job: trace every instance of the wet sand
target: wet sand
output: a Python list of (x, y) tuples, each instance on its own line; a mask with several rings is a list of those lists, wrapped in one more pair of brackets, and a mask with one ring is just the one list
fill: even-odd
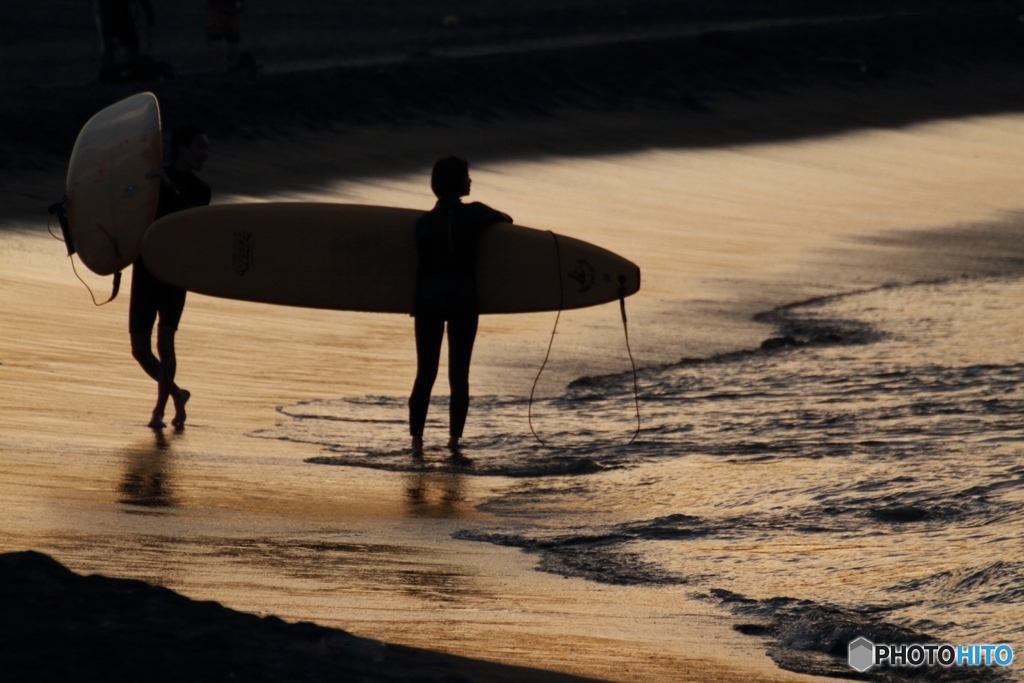
[[(88, 113), (140, 87), (87, 85), (88, 23), (63, 64), (44, 50), (0, 49), (4, 87), (0, 205), (4, 234), (2, 494), (14, 521), (0, 539), (1, 550), (41, 549), (75, 570), (181, 588), (193, 600), (220, 600), (238, 610), (374, 635), (372, 642), (311, 626), (291, 627), (161, 595), (149, 612), (118, 611), (118, 604), (150, 590), (141, 585), (74, 578), (38, 557), (5, 555), (4, 566), (52, 616), (5, 620), (4, 631), (31, 635), (7, 662), (30, 667), (66, 656), (106, 656), (127, 646), (151, 661), (167, 657), (167, 632), (197, 654), (188, 666), (209, 672), (230, 648), (247, 677), (279, 651), (298, 652), (287, 670), (265, 670), (265, 680), (329, 680), (322, 666), (343, 666), (376, 680), (574, 680), (564, 675), (504, 667), (400, 646), (379, 647), (375, 639), (608, 680), (819, 680), (780, 671), (714, 611), (660, 604), (658, 592), (609, 595), (599, 586), (532, 573), (531, 560), (510, 549), (452, 549), (451, 524), (483, 515), (473, 506), (503, 484), (440, 476), (399, 482), (382, 474), (299, 466), (309, 448), (238, 437), (275, 424), (274, 407), (326, 396), (405, 393), (411, 382), (411, 323), (192, 299), (181, 338), (182, 369), (197, 392), (187, 433), (156, 440), (143, 428), (151, 389), (131, 359), (124, 330), (126, 297), (95, 311), (54, 243), (40, 238), (41, 208), (60, 196), (66, 151)], [(438, 20), (389, 43), (330, 51), (330, 30), (302, 50), (264, 25), (258, 34), (267, 74), (255, 83), (201, 72), (202, 41), (173, 43), (183, 71), (173, 83), (148, 84), (165, 102), (166, 120), (208, 118), (215, 150), (205, 177), (222, 198), (329, 193), (418, 207), (424, 171), (434, 157), (456, 149), (482, 167), (481, 198), (497, 206), (526, 205), (538, 188), (499, 190), (501, 173), (529, 174), (563, 156), (594, 157), (594, 177), (604, 182), (631, 167), (621, 159), (603, 176), (598, 155), (662, 148), (717, 148), (726, 157), (732, 145), (814, 137), (848, 130), (1020, 110), (1019, 71), (1012, 3), (950, 3), (908, 35), (906, 17), (834, 25), (736, 32), (685, 31), (696, 19), (672, 15), (681, 35), (664, 37), (653, 29), (667, 7), (654, 3), (629, 25), (610, 9), (571, 32), (579, 7), (521, 25), (496, 39), (485, 20), (461, 20), (466, 32), (451, 37)], [(953, 262), (964, 272), (1007, 272), (1017, 219), (997, 212), (1018, 208), (1003, 178), (1018, 161), (1011, 152), (972, 167), (978, 194), (954, 195), (959, 167), (975, 150), (965, 143), (936, 159), (948, 188), (933, 185), (916, 200), (917, 214), (887, 223), (885, 203), (878, 205), (871, 240), (850, 244), (865, 215), (849, 216), (820, 241), (814, 271), (856, 261), (850, 281), (869, 282), (905, 254), (906, 229), (933, 230), (932, 250), (922, 256), (918, 240), (906, 280), (945, 275)], [(720, 293), (722, 281), (700, 284), (710, 261), (740, 270), (762, 261), (773, 234), (759, 235), (761, 210), (775, 190), (764, 184), (748, 212), (730, 213), (730, 198), (707, 194), (688, 219), (704, 223), (692, 247), (694, 276), (685, 282), (650, 279), (650, 292)], [(734, 292), (751, 309), (702, 318), (728, 322), (680, 341), (678, 355), (714, 353), (760, 342), (767, 327), (748, 320), (751, 314), (822, 290), (797, 286), (791, 271), (758, 299)], [(756, 180), (799, 165), (798, 184), (828, 195), (853, 177), (808, 166), (797, 145), (782, 153), (745, 150), (710, 167)], [(299, 547), (305, 567), (361, 556), (348, 577), (324, 572), (270, 586), (259, 570), (228, 571), (217, 550), (249, 536), (264, 540), (240, 553), (265, 570), (279, 557), (272, 549)], [(543, 347), (551, 320), (537, 318), (513, 333), (494, 321), (491, 337), (512, 337), (481, 356), (478, 376), (483, 391), (522, 391), (506, 382), (508, 363), (534, 365), (523, 345)], [(674, 253), (630, 241), (627, 214), (589, 236), (665, 274)], [(58, 586), (85, 601), (80, 619), (112, 629), (92, 648), (60, 633), (78, 632), (80, 622), (57, 596)], [(675, 323), (639, 335), (639, 356), (646, 363), (677, 361), (658, 355)], [(749, 243), (734, 249), (714, 241), (715, 220), (750, 225)], [(656, 298), (636, 302), (638, 317), (693, 313), (693, 308), (666, 312)], [(612, 29), (633, 39), (599, 39), (551, 47), (569, 34), (604, 36)], [(557, 220), (536, 207), (519, 221), (558, 230)], [(808, 254), (783, 244), (772, 258), (787, 264)], [(877, 194), (854, 192), (840, 201), (863, 210)], [(315, 546), (325, 529), (340, 539), (331, 556)], [(680, 193), (701, 179), (700, 167), (680, 173)], [(745, 4), (729, 16), (701, 17), (701, 21), (743, 23)], [(255, 634), (264, 647), (234, 645), (235, 631)], [(382, 175), (399, 178), (389, 190), (359, 184)], [(962, 226), (987, 222), (987, 243)], [(244, 354), (223, 345), (227, 337), (246, 338)], [(870, 187), (870, 162), (853, 170)], [(347, 374), (346, 368), (372, 368), (372, 378)], [(469, 41), (479, 54), (450, 54)], [(533, 596), (530, 609), (515, 609), (524, 594)], [(646, 616), (635, 620), (624, 607), (632, 603)], [(389, 530), (388, 519), (419, 521)], [(740, 289), (766, 280), (759, 270)], [(876, 166), (900, 163), (899, 150)], [(419, 597), (404, 601), (389, 594), (394, 590)], [(83, 274), (101, 292), (105, 281)], [(785, 197), (771, 210), (785, 216)], [(985, 149), (1004, 145), (995, 134)]]

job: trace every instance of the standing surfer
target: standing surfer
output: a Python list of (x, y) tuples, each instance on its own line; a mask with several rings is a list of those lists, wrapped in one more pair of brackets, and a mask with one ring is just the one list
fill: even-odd
[[(186, 290), (159, 281), (149, 272), (140, 256), (133, 265), (129, 321), (132, 354), (146, 373), (158, 383), (158, 397), (149, 426), (154, 429), (164, 428), (163, 417), (168, 398), (173, 400), (176, 412), (171, 424), (177, 429), (183, 428), (186, 418), (185, 406), (191, 394), (175, 384), (176, 362), (174, 340), (185, 302)], [(160, 177), (161, 183), (156, 218), (188, 208), (209, 205), (211, 197), (211, 188), (193, 174), (201, 170), (208, 156), (209, 144), (205, 131), (195, 124), (185, 124), (173, 132), (171, 143), (172, 161), (170, 165), (151, 171), (148, 177)], [(158, 314), (157, 337), (158, 358), (152, 353), (151, 338)]]
[(461, 198), (470, 194), (469, 164), (466, 160), (452, 156), (437, 161), (432, 170), (431, 187), (438, 200), (434, 208), (419, 219), (416, 225), (417, 267), (414, 312), (417, 355), (417, 374), (409, 404), (413, 457), (423, 457), (423, 434), (432, 388), (437, 375), (442, 341), (447, 323), (449, 355), (450, 418), (448, 447), (454, 457), (461, 458), (458, 447), (468, 411), (469, 399), (468, 379), (471, 356), (478, 325), (479, 309), (475, 276), (480, 234), (488, 226), (501, 222), (513, 222), (510, 217), (478, 202), (463, 205)]

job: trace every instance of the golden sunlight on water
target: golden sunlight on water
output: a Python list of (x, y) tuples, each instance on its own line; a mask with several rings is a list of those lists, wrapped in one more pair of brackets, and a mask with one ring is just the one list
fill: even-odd
[[(926, 124), (907, 129), (858, 132), (826, 139), (697, 151), (654, 150), (605, 158), (548, 159), (471, 168), (474, 189), (470, 198), (509, 212), (518, 224), (559, 232), (590, 241), (630, 258), (642, 268), (642, 290), (627, 302), (632, 348), (642, 365), (757, 346), (770, 330), (750, 319), (752, 315), (784, 303), (889, 282), (907, 282), (967, 271), (974, 255), (970, 246), (958, 245), (950, 255), (893, 253), (865, 242), (867, 237), (901, 231), (952, 229), (979, 222), (1007, 220), (1022, 207), (1018, 186), (1024, 118), (1010, 116)], [(484, 393), (527, 392), (554, 321), (551, 314), (484, 317), (476, 352), (475, 385)], [(549, 391), (558, 392), (564, 382), (586, 374), (623, 371), (629, 368), (616, 305), (564, 313), (553, 353)], [(428, 173), (406, 177), (341, 183), (322, 192), (287, 195), (273, 199), (351, 202), (429, 209)], [(396, 376), (391, 365), (369, 387), (351, 387), (355, 393), (371, 393)], [(382, 323), (401, 338), (405, 321), (388, 320)]]
[[(444, 474), (422, 476), (303, 464), (320, 451), (307, 445), (246, 437), (281, 420), (274, 408), (312, 399), (406, 394), (413, 381), (414, 353), (411, 318), (280, 308), (190, 296), (178, 337), (179, 382), (193, 392), (186, 432), (155, 439), (145, 427), (155, 390), (129, 355), (126, 294), (97, 310), (71, 272), (62, 248), (37, 225), (0, 231), (0, 497), (5, 511), (0, 550), (38, 549), (76, 569), (155, 581), (198, 599), (215, 599), (235, 608), (336, 625), (364, 635), (447, 651), (619, 680), (673, 680), (681, 665), (716, 680), (807, 680), (773, 668), (755, 640), (744, 641), (711, 608), (688, 599), (684, 590), (611, 587), (531, 572), (534, 559), (515, 550), (450, 539), (464, 520), (487, 520), (474, 506), (512, 485), (507, 480)], [(474, 198), (508, 212), (518, 223), (586, 239), (629, 257), (643, 269), (643, 290), (628, 302), (633, 350), (642, 365), (757, 346), (772, 330), (749, 316), (787, 302), (895, 281), (905, 282), (977, 270), (987, 244), (936, 246), (914, 253), (864, 240), (893, 231), (926, 231), (1007, 220), (1020, 208), (1018, 170), (1024, 167), (1024, 116), (927, 124), (901, 131), (871, 131), (803, 142), (709, 150), (658, 150), (615, 157), (514, 162), (473, 168)], [(484, 318), (473, 367), (475, 393), (524, 396), (544, 355), (553, 314)], [(564, 313), (544, 390), (555, 395), (575, 376), (628, 370), (617, 306)], [(426, 173), (406, 177), (347, 182), (320, 193), (285, 198), (430, 207)], [(625, 511), (653, 505), (639, 497), (618, 502)], [(99, 293), (108, 281), (82, 274)], [(221, 197), (221, 201), (257, 201), (271, 198)]]

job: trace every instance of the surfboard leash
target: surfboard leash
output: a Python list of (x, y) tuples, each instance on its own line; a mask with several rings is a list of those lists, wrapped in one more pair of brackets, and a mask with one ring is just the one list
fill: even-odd
[(111, 295), (108, 299), (102, 302), (97, 302), (96, 298), (93, 291), (80, 275), (78, 274), (74, 258), (69, 256), (74, 274), (85, 287), (89, 293), (93, 303), (97, 307), (105, 305), (113, 301), (117, 296), (119, 292), (122, 275), (121, 271), (114, 273), (114, 276)]
[[(76, 250), (70, 238), (70, 231), (66, 215), (67, 196), (61, 201), (49, 206), (49, 214), (47, 229), (51, 236), (65, 244), (75, 277), (85, 286), (89, 293), (93, 303), (97, 307), (102, 306), (114, 300), (119, 292), (122, 274), (120, 270), (115, 273), (110, 297), (104, 302), (97, 302), (94, 292), (78, 273), (73, 256)], [(52, 218), (56, 214), (64, 237), (59, 237), (52, 232)]]
[(536, 387), (549, 359), (561, 312), (561, 291), (560, 293), (560, 305), (552, 331), (546, 353), (544, 359), (532, 385), (528, 407), (528, 422), (531, 432), (536, 439), (543, 447), (551, 449), (553, 447), (546, 443), (537, 433), (534, 428), (532, 421), (532, 407)]
[(637, 422), (636, 430), (627, 445), (631, 445), (639, 435), (641, 428), (641, 424), (638, 393), (638, 384), (636, 367), (629, 340), (628, 327), (628, 323), (625, 305), (625, 284), (626, 280), (625, 276), (619, 275), (619, 281), (620, 285), (619, 290), (619, 297), (621, 317), (623, 325), (625, 342), (628, 355), (631, 364), (635, 410)]
[[(544, 359), (532, 385), (528, 406), (528, 421), (531, 432), (536, 439), (543, 447), (551, 449), (554, 447), (545, 442), (537, 433), (532, 422), (532, 408), (536, 387), (549, 359), (561, 313), (564, 305), (564, 285), (562, 277), (562, 266), (560, 244), (556, 233), (548, 231), (552, 235), (556, 250), (556, 258), (558, 270), (559, 294), (559, 307), (549, 340), (548, 346)], [(639, 406), (637, 372), (629, 341), (627, 317), (625, 307), (625, 277), (620, 275), (619, 299), (621, 316), (623, 324), (626, 346), (632, 369), (634, 401), (636, 414), (636, 430), (626, 445), (631, 445), (637, 438), (641, 429), (641, 422)], [(564, 447), (573, 450), (580, 450), (584, 447)]]

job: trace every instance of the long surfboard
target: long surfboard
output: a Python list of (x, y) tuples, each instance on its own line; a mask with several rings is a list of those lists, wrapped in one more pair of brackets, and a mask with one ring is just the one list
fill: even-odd
[(116, 273), (134, 261), (141, 252), (143, 238), (155, 215), (159, 193), (160, 179), (144, 177), (147, 172), (161, 165), (162, 148), (159, 106), (153, 93), (144, 92), (122, 100), (98, 112), (82, 128), (71, 154), (66, 183), (68, 228), (74, 248), (87, 268), (100, 275)]
[[(277, 202), (209, 206), (174, 213), (157, 220), (146, 233), (142, 255), (150, 271), (159, 279), (197, 293), (240, 300), (317, 308), (374, 312), (411, 313), (414, 301), (416, 262), (414, 226), (423, 211), (385, 207), (346, 204)], [(596, 305), (634, 294), (640, 287), (639, 267), (624, 258), (587, 242), (545, 231), (500, 223), (485, 229), (481, 239), (477, 280), (482, 313), (511, 313), (571, 309)]]

